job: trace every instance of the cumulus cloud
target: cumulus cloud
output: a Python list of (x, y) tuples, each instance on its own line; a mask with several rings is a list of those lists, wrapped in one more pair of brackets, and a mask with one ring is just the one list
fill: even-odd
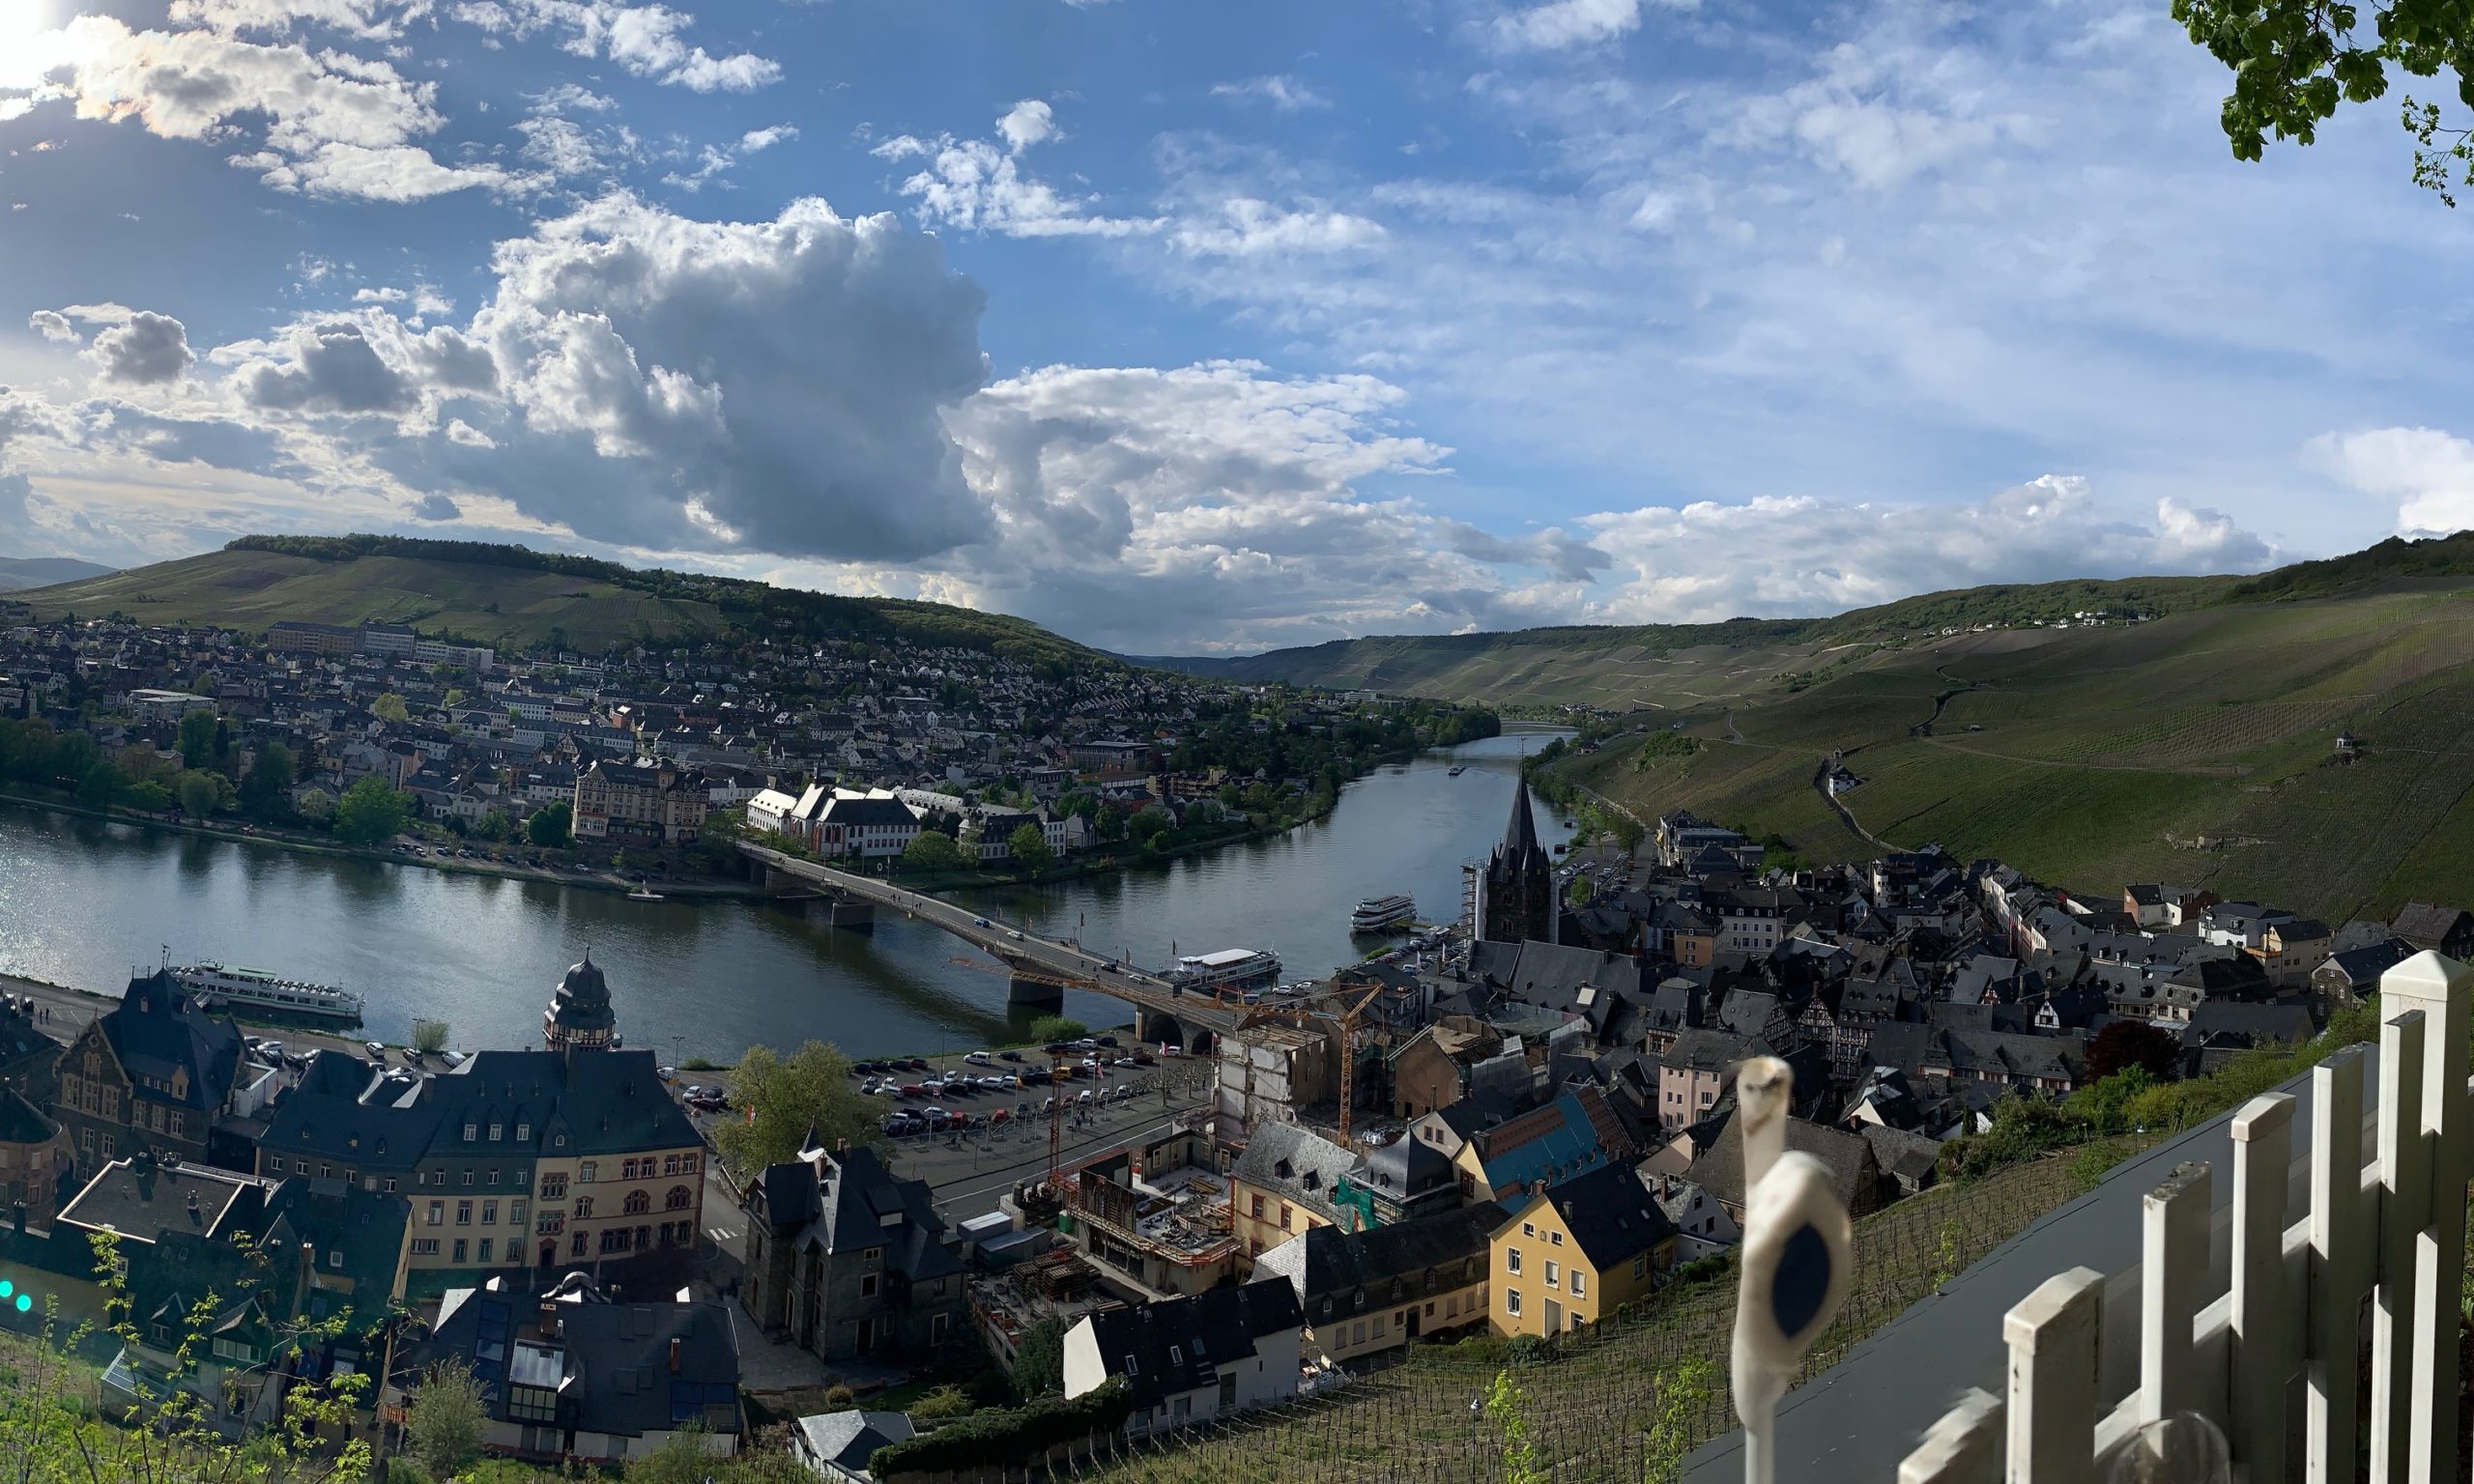
[(1203, 213), (1178, 221), (1170, 231), (1170, 242), (1187, 252), (1209, 256), (1251, 256), (1275, 253), (1328, 253), (1374, 245), (1386, 237), (1383, 227), (1366, 217), (1330, 210), (1284, 210), (1255, 198), (1240, 196), (1223, 199)]
[(2445, 535), (2474, 526), (2474, 442), (2430, 427), (2387, 427), (2320, 436), (2306, 446), (2308, 455), (2342, 482), (2365, 494), (2397, 501), (2396, 530), (2407, 536)]
[(104, 380), (129, 385), (157, 385), (178, 382), (197, 359), (187, 341), (185, 326), (176, 318), (146, 311), (128, 312), (97, 335), (85, 354)]
[(76, 343), (81, 339), (79, 332), (72, 327), (69, 319), (57, 311), (38, 309), (29, 316), (28, 327), (36, 330), (47, 341)]
[(1810, 496), (1764, 497), (1737, 503), (1704, 502), (1590, 515), (1580, 523), (1622, 571), (1613, 596), (1593, 610), (1598, 616), (1624, 622), (1714, 621), (1737, 615), (1790, 616), (1834, 613), (1925, 591), (1993, 583), (2033, 583), (2067, 577), (2113, 578), (2159, 572), (2252, 571), (2272, 563), (2276, 549), (2222, 514), (2166, 498), (2146, 520), (2110, 509), (2076, 476), (2045, 475), (1971, 505), (1832, 501)]
[(747, 52), (716, 57), (684, 40), (682, 34), (695, 24), (694, 15), (657, 4), (626, 4), (617, 0), (477, 0), (449, 7), (449, 14), (491, 35), (522, 40), (540, 32), (550, 34), (568, 53), (587, 58), (606, 58), (633, 74), (697, 92), (752, 91), (779, 80), (782, 69), (776, 61)]
[(1259, 101), (1281, 113), (1331, 107), (1332, 100), (1293, 74), (1267, 74), (1238, 81), (1216, 84), (1210, 90), (1210, 97), (1242, 101)]
[(1109, 216), (1089, 212), (1090, 198), (1070, 198), (1022, 170), (1019, 157), (1033, 145), (1060, 136), (1048, 103), (1024, 100), (996, 122), (1001, 141), (899, 135), (877, 144), (870, 153), (888, 161), (923, 158), (924, 166), (899, 184), (901, 194), (916, 199), (918, 219), (929, 225), (1016, 237), (1125, 237), (1158, 231), (1161, 220)]
[(433, 83), (412, 83), (387, 63), (293, 44), (262, 44), (210, 29), (134, 31), (117, 18), (87, 14), (0, 60), (0, 118), (14, 101), (29, 107), (58, 99), (70, 101), (79, 119), (132, 122), (163, 138), (221, 144), (240, 138), (245, 119), (265, 118), (263, 145), (232, 154), (230, 160), (282, 190), (406, 202), (468, 187), (515, 188), (523, 184), (493, 164), (446, 165), (412, 141), (443, 127)]

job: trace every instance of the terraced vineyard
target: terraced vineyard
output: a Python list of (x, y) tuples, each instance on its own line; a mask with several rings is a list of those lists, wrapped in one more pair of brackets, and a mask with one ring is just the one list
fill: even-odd
[[(2094, 895), (2114, 895), (2128, 879), (2174, 880), (2329, 917), (2386, 913), (2410, 896), (2461, 898), (2474, 812), (2474, 588), (2461, 584), (2312, 602), (2200, 609), (2139, 625), (1960, 636), (1913, 648), (1881, 650), (1832, 678), (1690, 726), (1701, 752), (1635, 768), (1625, 739), (1563, 765), (1575, 780), (1646, 816), (1682, 807), (1759, 835), (1776, 833), (1812, 860), (1860, 859), (1872, 851), (1810, 786), (1816, 765), (1834, 749), (1864, 782), (1842, 799), (1866, 831), (1899, 845), (1937, 843), (1963, 857), (1997, 856), (2036, 876)], [(2358, 761), (2338, 762), (2333, 744), (2342, 729), (2363, 742)], [(1945, 697), (1928, 736), (1916, 731)]]
[[(1323, 1398), (1103, 1460), (1087, 1476), (1128, 1484), (1219, 1484), (1226, 1480), (1338, 1481), (1462, 1481), (1502, 1476), (1502, 1436), (1470, 1407), (1506, 1368), (1524, 1395), (1522, 1413), (1549, 1478), (1637, 1479), (1644, 1477), (1650, 1429), (1658, 1418), (1660, 1386), (1676, 1386), (1685, 1361), (1703, 1362), (1718, 1382), (1703, 1395), (1679, 1397), (1688, 1446), (1696, 1446), (1735, 1425), (1725, 1384), (1736, 1291), (1732, 1279), (1670, 1291), (1638, 1314), (1602, 1324), (1522, 1365), (1496, 1340), (1412, 1348), (1406, 1362)], [(1932, 1293), (1939, 1284), (2081, 1191), (2066, 1155), (2007, 1170), (1972, 1186), (1931, 1190), (1860, 1221), (1856, 1227), (1857, 1279), (1841, 1318), (1806, 1360), (1798, 1384), (1832, 1366), (1856, 1344)]]

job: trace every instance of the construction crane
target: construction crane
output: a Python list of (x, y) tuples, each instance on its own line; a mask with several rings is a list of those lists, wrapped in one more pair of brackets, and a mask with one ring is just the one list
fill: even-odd
[(1376, 985), (1342, 1012), (1288, 1006), (1257, 1007), (1239, 1027), (1269, 1017), (1301, 1023), (1338, 1023), (1339, 1033), (1340, 1102), (1338, 1141), (1342, 1148), (1353, 1149), (1351, 1139), (1354, 1095), (1355, 1033), (1364, 1012), (1382, 992), (1383, 985)]

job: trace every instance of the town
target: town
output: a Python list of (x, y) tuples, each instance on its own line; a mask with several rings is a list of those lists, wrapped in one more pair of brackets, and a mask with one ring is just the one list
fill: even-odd
[[(1333, 1398), (1437, 1341), (1546, 1345), (1645, 1314), (1735, 1258), (1749, 1198), (1737, 1073), (1774, 1061), (1793, 1074), (1785, 1148), (1814, 1157), (1856, 1217), (1975, 1174), (2021, 1117), (2096, 1088), (2118, 1103), (2314, 1038), (2413, 953), (2474, 951), (2474, 912), (2428, 904), (2340, 926), (2158, 881), (2089, 899), (1929, 846), (1850, 866), (1767, 867), (1762, 843), (1686, 813), (1549, 849), (1524, 769), (1454, 921), (1304, 982), (1233, 981), (1172, 1040), (1093, 1034), (937, 1059), (820, 1059), (836, 1085), (784, 1095), (724, 1070), (709, 1087), (626, 1042), (604, 969), (585, 952), (545, 997), (537, 1043), (457, 1052), (244, 1029), (217, 1010), (267, 1008), (164, 962), (104, 1006), (55, 993), (13, 995), (0, 1021), (14, 1323), (128, 1315), (101, 1355), (110, 1395), (151, 1409), (189, 1402), (221, 1437), (253, 1436), (315, 1397), (351, 1432), (448, 1472), (476, 1451), (545, 1465), (778, 1452), (826, 1479), (942, 1477), (1026, 1449), (1065, 1463), (1194, 1437), (1239, 1414)], [(1244, 698), (1143, 672), (1040, 677), (978, 651), (510, 659), (389, 629), (274, 624), (260, 647), (233, 634), (19, 616), (7, 630), (3, 772), (67, 802), (300, 832), (312, 821), (376, 849), (479, 851), (632, 881), (731, 868), (745, 844), (859, 871), (918, 866), (923, 837), (949, 842), (929, 868), (1072, 855), (1157, 831), (1245, 817), (1335, 782), (1200, 761), (1202, 736), (1280, 737), (1260, 715), (1213, 729)], [(1305, 746), (1387, 720), (1476, 724), (1367, 694), (1280, 698)], [(1000, 1132), (1049, 1155), (997, 1187), (937, 1174)], [(354, 798), (389, 798), (383, 831), (350, 834)], [(1140, 1095), (1162, 1117), (1100, 1119)]]

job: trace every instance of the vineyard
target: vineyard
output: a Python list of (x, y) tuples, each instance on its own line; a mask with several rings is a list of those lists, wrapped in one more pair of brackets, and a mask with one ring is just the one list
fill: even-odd
[[(1676, 1441), (1687, 1451), (1734, 1427), (1725, 1382), (1735, 1304), (1735, 1282), (1730, 1278), (1668, 1290), (1644, 1314), (1617, 1319), (1532, 1351), (1489, 1338), (1411, 1349), (1405, 1361), (1334, 1393), (1272, 1413), (1257, 1413), (1155, 1443), (1126, 1444), (1086, 1470), (1086, 1476), (1127, 1484), (1203, 1484), (1256, 1479), (1336, 1484), (1345, 1481), (1475, 1481), (1502, 1477), (1505, 1436), (1482, 1404), (1499, 1373), (1507, 1373), (1521, 1394), (1520, 1418), (1547, 1477), (1571, 1480), (1650, 1479), (1652, 1457)], [(1798, 1384), (1836, 1364), (1850, 1349), (1970, 1265), (2086, 1187), (2067, 1155), (2006, 1170), (1972, 1186), (1932, 1190), (1861, 1220), (1856, 1227), (1857, 1278), (1842, 1315), (1806, 1360)], [(1695, 1361), (1720, 1380), (1707, 1390), (1690, 1385)], [(1659, 1438), (1661, 1421), (1682, 1438)]]

